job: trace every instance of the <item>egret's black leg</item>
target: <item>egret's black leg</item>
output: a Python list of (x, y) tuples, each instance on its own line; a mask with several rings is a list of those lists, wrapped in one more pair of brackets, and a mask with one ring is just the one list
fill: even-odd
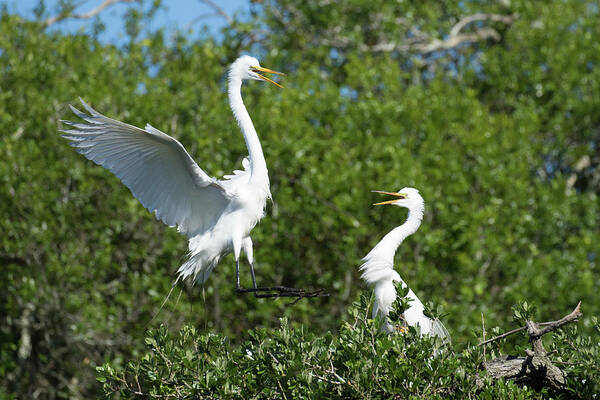
[(253, 266), (253, 263), (250, 263), (251, 274), (253, 283), (253, 288), (256, 289), (257, 289), (257, 285), (256, 281), (255, 274)]
[[(240, 288), (240, 284), (239, 267), (239, 260), (240, 259), (236, 260), (236, 288), (239, 292)], [(255, 286), (256, 288), (256, 285)]]

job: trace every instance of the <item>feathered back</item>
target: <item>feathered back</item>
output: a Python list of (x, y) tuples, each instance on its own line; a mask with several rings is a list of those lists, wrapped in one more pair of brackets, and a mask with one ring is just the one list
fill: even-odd
[(373, 309), (373, 319), (379, 314), (384, 317), (388, 315), (392, 305), (396, 298), (396, 290), (393, 282), (402, 280), (398, 274), (390, 263), (377, 258), (370, 258), (365, 257), (364, 262), (359, 269), (362, 273), (361, 278), (366, 281), (368, 285), (373, 287), (375, 298)]
[[(374, 295), (374, 301), (372, 313), (372, 318), (380, 317), (385, 319), (384, 329), (389, 332), (393, 332), (394, 328), (387, 318), (396, 299), (397, 293), (395, 286), (395, 282), (399, 282), (405, 289), (407, 285), (393, 268), (392, 264), (376, 257), (369, 258), (365, 257), (360, 268), (362, 272), (361, 278), (367, 282), (373, 289)], [(421, 335), (437, 336), (450, 342), (449, 333), (439, 319), (431, 319), (424, 314), (424, 305), (410, 288), (406, 297), (411, 299), (410, 305), (403, 315), (405, 321), (408, 325), (419, 327)]]

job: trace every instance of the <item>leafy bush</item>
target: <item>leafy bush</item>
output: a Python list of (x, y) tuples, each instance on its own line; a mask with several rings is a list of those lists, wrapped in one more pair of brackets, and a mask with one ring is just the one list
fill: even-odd
[[(308, 327), (291, 327), (286, 317), (282, 318), (277, 329), (253, 329), (249, 331), (249, 339), (234, 347), (223, 334), (203, 333), (187, 325), (175, 334), (163, 326), (148, 332), (146, 353), (123, 368), (116, 368), (109, 363), (97, 368), (99, 379), (108, 395), (118, 393), (125, 398), (145, 397), (150, 398), (338, 398), (342, 399), (403, 398), (419, 399), (479, 397), (488, 398), (542, 399), (551, 396), (562, 399), (573, 398), (590, 399), (600, 390), (600, 372), (598, 368), (600, 349), (598, 337), (581, 337), (575, 325), (554, 334), (551, 353), (568, 375), (568, 386), (560, 392), (538, 391), (507, 381), (493, 381), (482, 370), (484, 359), (498, 352), (499, 344), (494, 344), (494, 350), (486, 356), (481, 346), (469, 346), (459, 353), (440, 345), (439, 339), (421, 336), (413, 327), (388, 334), (381, 329), (382, 321), (368, 318), (370, 299), (363, 294), (348, 310), (348, 321), (340, 325), (338, 334), (316, 334)], [(595, 330), (600, 328), (595, 320)]]

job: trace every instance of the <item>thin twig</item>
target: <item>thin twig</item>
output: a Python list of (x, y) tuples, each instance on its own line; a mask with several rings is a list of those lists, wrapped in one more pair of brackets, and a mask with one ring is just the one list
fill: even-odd
[(135, 379), (138, 390), (138, 392), (142, 392), (142, 391), (139, 381), (138, 376), (139, 375), (135, 374)]
[[(61, 13), (55, 16), (49, 18), (45, 20), (42, 24), (44, 28), (46, 28), (56, 23), (66, 19), (89, 19), (97, 15), (101, 12), (106, 8), (114, 4), (119, 3), (131, 3), (137, 0), (106, 0), (95, 8), (85, 13), (81, 13), (77, 14), (70, 11)], [(80, 2), (76, 7), (84, 3), (85, 2)]]
[(279, 379), (277, 378), (276, 380), (278, 384), (279, 388), (284, 399), (287, 400), (287, 395), (286, 397), (285, 392), (281, 384)]
[(217, 5), (214, 1), (210, 0), (199, 0), (200, 2), (205, 4), (209, 6), (214, 9), (217, 14), (222, 16), (226, 21), (228, 25), (232, 25), (234, 21), (233, 20), (224, 10), (224, 9)]
[[(486, 334), (484, 316), (482, 311), (481, 315), (482, 323), (482, 332), (483, 342), (485, 342), (486, 338)], [(483, 350), (484, 356), (484, 362), (486, 359), (486, 348), (485, 346)]]
[(499, 340), (506, 337), (518, 332), (522, 331), (526, 329), (525, 325), (524, 327), (517, 328), (505, 333), (489, 339), (479, 343), (479, 346), (481, 346), (497, 340)]

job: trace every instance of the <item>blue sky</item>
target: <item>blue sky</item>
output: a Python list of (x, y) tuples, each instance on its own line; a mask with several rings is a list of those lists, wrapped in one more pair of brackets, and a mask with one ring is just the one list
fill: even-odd
[[(185, 28), (197, 17), (203, 16), (202, 19), (192, 24), (191, 28), (196, 32), (205, 24), (210, 34), (218, 36), (220, 29), (227, 23), (223, 17), (215, 13), (214, 9), (198, 0), (163, 0), (163, 10), (159, 11), (150, 29), (161, 27), (171, 30)], [(100, 40), (108, 42), (117, 43), (125, 36), (122, 15), (131, 4), (116, 4), (103, 10), (100, 17), (106, 27), (106, 31), (101, 35)], [(33, 10), (40, 0), (0, 0), (0, 4), (7, 4), (9, 11), (18, 13), (28, 18), (34, 18)], [(250, 6), (249, 0), (214, 0), (220, 7), (230, 15), (237, 13), (244, 14), (248, 13)], [(61, 22), (53, 28), (71, 32), (90, 27), (93, 20), (70, 20)], [(77, 8), (77, 12), (87, 12), (102, 3), (104, 0), (88, 0)], [(56, 14), (58, 0), (45, 0), (48, 16)]]

